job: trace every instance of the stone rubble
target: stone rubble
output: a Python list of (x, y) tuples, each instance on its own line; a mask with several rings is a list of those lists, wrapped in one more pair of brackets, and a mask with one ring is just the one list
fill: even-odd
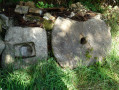
[(43, 17), (44, 19), (49, 20), (55, 21), (55, 17), (53, 16), (49, 13), (45, 13)]
[(29, 8), (29, 13), (33, 13), (37, 14), (42, 15), (43, 13), (42, 9), (34, 8)]
[(79, 2), (76, 3), (72, 4), (71, 4), (70, 8), (76, 13), (79, 13), (83, 15), (81, 16), (84, 16), (88, 10), (88, 9)]
[(29, 6), (24, 6), (16, 5), (15, 12), (21, 14), (27, 14), (29, 9)]
[(25, 6), (30, 6), (28, 7), (34, 8), (35, 7), (35, 3), (32, 1), (27, 1), (29, 2), (25, 2)]

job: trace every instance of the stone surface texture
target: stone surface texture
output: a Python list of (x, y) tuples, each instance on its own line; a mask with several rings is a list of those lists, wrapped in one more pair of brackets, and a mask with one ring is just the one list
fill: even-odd
[(70, 8), (76, 12), (79, 13), (85, 13), (89, 10), (79, 2), (76, 3), (72, 4), (71, 4)]
[(25, 2), (25, 6), (33, 7), (34, 8), (35, 7), (35, 3), (32, 1), (27, 1), (29, 2)]
[(37, 8), (29, 8), (29, 12), (31, 13), (35, 13), (41, 15), (42, 15), (43, 11), (41, 9)]
[[(47, 57), (48, 50), (47, 49), (47, 42), (46, 31), (44, 29), (36, 27), (33, 28), (29, 27), (24, 28), (20, 27), (10, 27), (5, 38), (6, 47), (3, 53), (2, 58), (2, 66), (5, 67), (10, 66), (8, 65), (13, 65), (13, 67), (17, 68), (15, 69), (23, 67), (24, 68), (30, 65), (30, 64), (34, 64), (35, 63), (40, 59), (46, 59)], [(22, 54), (27, 53), (23, 56), (26, 56), (26, 57), (25, 58), (21, 56), (22, 57), (18, 57), (19, 55), (18, 54), (20, 50), (24, 50), (23, 49), (25, 50), (20, 52), (22, 52)], [(25, 55), (29, 55), (27, 56)]]
[(2, 31), (2, 27), (3, 23), (2, 19), (0, 19), (0, 34)]
[(24, 6), (16, 5), (15, 12), (21, 14), (27, 14), (29, 9), (29, 6)]
[(58, 63), (63, 67), (75, 68), (78, 65), (83, 65), (88, 66), (94, 63), (95, 62), (103, 60), (103, 58), (107, 55), (111, 48), (111, 37), (110, 28), (108, 27), (107, 26), (103, 20), (99, 19), (89, 19), (89, 20), (84, 22), (80, 22), (68, 19), (69, 18), (65, 19), (60, 17), (59, 16), (55, 22), (54, 28), (52, 34), (52, 46), (54, 55), (56, 58)]
[(55, 21), (55, 17), (53, 16), (49, 13), (45, 13), (43, 17), (44, 19), (49, 20)]
[(4, 50), (5, 46), (4, 42), (0, 39), (0, 56), (2, 52)]
[(2, 21), (2, 28), (6, 29), (11, 26), (10, 19), (6, 16), (4, 14), (0, 14), (0, 18)]

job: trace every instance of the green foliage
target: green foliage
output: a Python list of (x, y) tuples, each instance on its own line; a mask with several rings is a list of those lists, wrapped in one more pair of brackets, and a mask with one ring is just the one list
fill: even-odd
[(52, 4), (47, 4), (49, 3), (44, 4), (44, 2), (40, 1), (39, 0), (37, 4), (36, 2), (36, 7), (41, 8), (51, 8), (55, 6)]
[[(101, 7), (101, 3), (97, 2), (97, 3), (92, 0), (86, 0), (88, 1), (80, 0), (81, 3), (88, 9), (95, 12), (100, 12), (101, 13), (105, 11), (105, 10), (106, 9)], [(94, 2), (93, 4), (91, 3)]]
[(111, 27), (111, 33), (113, 37), (117, 37), (115, 36), (119, 35), (118, 32), (119, 34), (119, 13), (117, 9), (116, 8), (112, 8), (112, 6), (109, 6), (105, 9), (107, 9), (103, 14), (103, 18), (107, 24)]

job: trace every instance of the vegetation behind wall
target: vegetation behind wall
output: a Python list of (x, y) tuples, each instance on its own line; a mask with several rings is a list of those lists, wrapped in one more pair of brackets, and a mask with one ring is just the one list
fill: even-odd
[(11, 3), (22, 1), (32, 1), (36, 2), (41, 1), (49, 3), (57, 4), (61, 5), (62, 4), (70, 4), (76, 2), (80, 2), (78, 1), (83, 2), (85, 2), (83, 3), (88, 2), (92, 4), (104, 4), (105, 3), (109, 5), (109, 4), (114, 5), (119, 5), (119, 0), (0, 0), (0, 2), (13, 2)]

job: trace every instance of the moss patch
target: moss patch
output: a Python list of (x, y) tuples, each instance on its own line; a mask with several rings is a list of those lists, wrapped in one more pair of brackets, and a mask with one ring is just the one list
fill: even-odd
[(92, 57), (92, 56), (89, 51), (88, 52), (87, 50), (85, 55), (88, 60)]
[(54, 23), (50, 20), (46, 20), (44, 19), (43, 23), (43, 27), (47, 30), (52, 30)]

